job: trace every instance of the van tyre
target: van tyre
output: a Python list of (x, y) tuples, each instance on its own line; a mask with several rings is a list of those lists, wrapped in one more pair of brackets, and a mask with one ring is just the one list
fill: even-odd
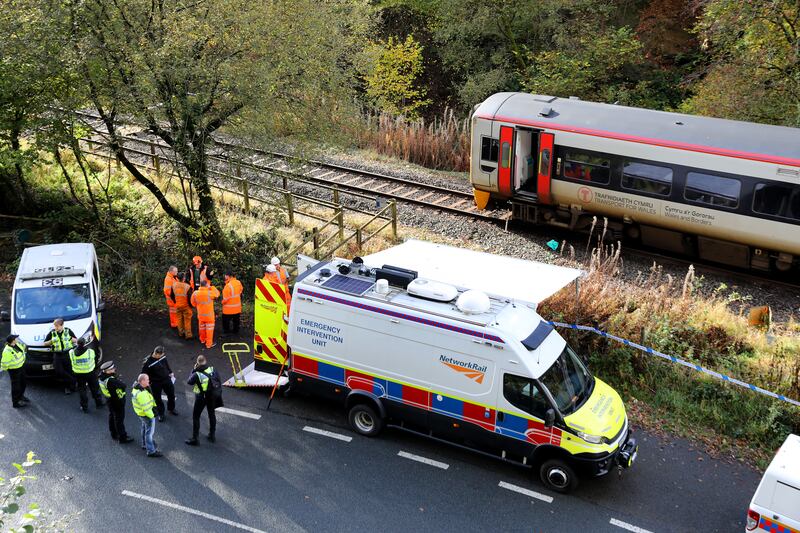
[(540, 479), (545, 486), (557, 492), (563, 493), (567, 493), (575, 489), (578, 485), (578, 478), (573, 469), (566, 463), (559, 459), (551, 459), (544, 462), (539, 469)]
[(366, 404), (355, 404), (349, 411), (348, 418), (350, 426), (353, 430), (361, 435), (369, 437), (375, 437), (381, 432), (384, 426), (384, 421), (376, 412), (372, 407)]

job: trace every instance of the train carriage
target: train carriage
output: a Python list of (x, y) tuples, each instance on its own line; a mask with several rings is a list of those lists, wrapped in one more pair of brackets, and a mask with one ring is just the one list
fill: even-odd
[(595, 216), (608, 218), (608, 235), (615, 239), (631, 239), (647, 246), (742, 268), (788, 271), (800, 268), (800, 129), (709, 118), (523, 93), (496, 93), (477, 107), (473, 114), (470, 177), (478, 207), (483, 208), (492, 200), (511, 201), (514, 219), (578, 230), (589, 229)]

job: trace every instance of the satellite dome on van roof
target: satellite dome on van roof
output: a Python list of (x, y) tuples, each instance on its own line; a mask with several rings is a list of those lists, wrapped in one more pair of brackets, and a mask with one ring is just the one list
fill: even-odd
[(471, 315), (487, 313), (490, 309), (491, 303), (487, 294), (481, 291), (475, 290), (467, 290), (458, 297), (456, 304), (457, 307), (462, 313)]

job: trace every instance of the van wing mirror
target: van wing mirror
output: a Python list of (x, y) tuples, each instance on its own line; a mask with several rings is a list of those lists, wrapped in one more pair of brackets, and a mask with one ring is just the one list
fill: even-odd
[(551, 408), (549, 408), (545, 413), (545, 419), (544, 424), (545, 428), (549, 428), (553, 426), (555, 422), (555, 411)]
[(96, 309), (97, 312), (102, 312), (104, 311), (106, 306), (105, 301), (102, 301), (98, 302)]
[(10, 315), (9, 311), (5, 310), (0, 310), (0, 320), (3, 321), (10, 321)]

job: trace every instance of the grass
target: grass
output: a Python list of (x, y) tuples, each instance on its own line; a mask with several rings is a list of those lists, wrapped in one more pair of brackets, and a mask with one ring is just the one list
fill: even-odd
[(357, 144), (360, 148), (371, 149), (378, 153), (401, 159), (430, 169), (466, 172), (469, 168), (470, 127), (468, 119), (458, 120), (452, 110), (446, 110), (440, 118), (427, 123), (422, 119), (410, 120), (403, 117), (395, 117), (385, 114), (366, 113), (355, 135)]

